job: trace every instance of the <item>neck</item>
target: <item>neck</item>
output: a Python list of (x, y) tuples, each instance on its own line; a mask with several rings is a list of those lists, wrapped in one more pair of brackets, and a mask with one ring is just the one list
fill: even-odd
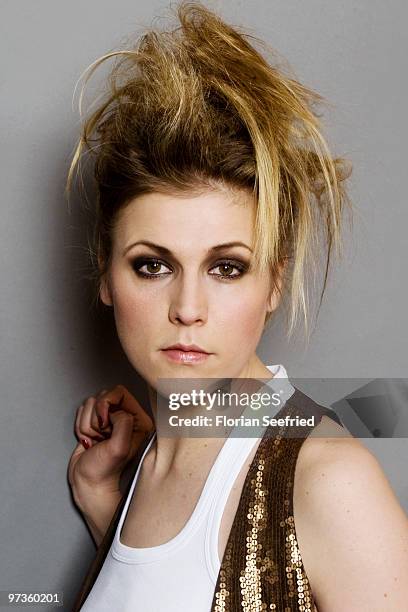
[[(186, 467), (191, 469), (202, 460), (205, 462), (209, 456), (214, 457), (219, 451), (225, 441), (222, 437), (201, 438), (189, 437), (176, 437), (170, 438), (162, 435), (157, 430), (156, 437), (148, 454), (151, 469), (164, 476), (171, 470), (185, 471)], [(263, 381), (272, 379), (273, 375), (256, 354), (253, 358), (234, 378), (243, 378)], [(148, 384), (148, 391), (150, 406), (154, 421), (157, 423), (158, 410), (156, 389)], [(189, 410), (188, 406), (182, 415), (188, 416)], [(195, 408), (191, 407), (191, 416)]]

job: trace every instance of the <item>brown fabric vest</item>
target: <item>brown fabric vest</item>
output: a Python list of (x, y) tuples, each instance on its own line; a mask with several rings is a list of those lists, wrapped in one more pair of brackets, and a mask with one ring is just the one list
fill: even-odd
[[(286, 402), (275, 418), (295, 417), (304, 418), (314, 417), (314, 424), (309, 426), (268, 426), (260, 442), (245, 479), (240, 499), (224, 553), (216, 584), (210, 612), (259, 612), (274, 610), (278, 612), (294, 612), (315, 611), (315, 604), (297, 542), (293, 510), (293, 490), (296, 462), (302, 443), (323, 416), (328, 416), (341, 425), (340, 420), (334, 412), (318, 404), (295, 387), (295, 392)], [(136, 470), (137, 464), (125, 491), (79, 591), (72, 612), (78, 612), (92, 588), (108, 553)]]

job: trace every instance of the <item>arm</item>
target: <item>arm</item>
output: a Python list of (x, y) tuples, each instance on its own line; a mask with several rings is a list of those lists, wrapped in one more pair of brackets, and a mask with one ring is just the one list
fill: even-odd
[[(96, 398), (91, 396), (78, 408), (75, 424), (75, 434), (82, 443), (78, 443), (72, 454), (68, 467), (68, 480), (71, 487), (74, 500), (83, 515), (98, 548), (122, 498), (121, 485), (122, 478), (133, 465), (137, 465), (147, 439), (153, 428), (153, 422), (134, 397), (122, 385), (118, 385), (110, 391), (102, 391)], [(84, 438), (88, 444), (83, 444)]]
[(298, 476), (294, 501), (297, 511), (295, 518), (300, 549), (319, 612), (394, 612), (406, 609), (408, 598), (408, 520), (378, 462), (372, 453), (357, 440), (347, 439), (337, 439), (315, 440), (311, 461), (304, 463)]
[(85, 485), (80, 485), (72, 488), (73, 497), (76, 504), (83, 515), (89, 529), (97, 547), (99, 546), (113, 517), (115, 511), (122, 497), (122, 493), (118, 490), (116, 491), (99, 489)]

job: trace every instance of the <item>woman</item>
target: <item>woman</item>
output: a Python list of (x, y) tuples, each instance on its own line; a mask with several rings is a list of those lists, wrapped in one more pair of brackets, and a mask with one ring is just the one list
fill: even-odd
[[(322, 98), (271, 64), (250, 44), (249, 39), (200, 4), (183, 3), (177, 8), (181, 27), (169, 32), (148, 32), (130, 49), (105, 55), (93, 67), (92, 71), (109, 56), (123, 56), (111, 72), (111, 94), (87, 119), (69, 172), (68, 185), (85, 146), (94, 154), (97, 195), (94, 241), (97, 292), (105, 306), (112, 307), (118, 336), (129, 361), (147, 383), (152, 420), (126, 388), (119, 385), (89, 398), (77, 411), (75, 430), (79, 440), (69, 463), (69, 479), (75, 501), (83, 513), (99, 549), (78, 596), (74, 610), (210, 611), (255, 610), (381, 611), (405, 610), (408, 593), (407, 519), (374, 456), (345, 430), (335, 416), (290, 385), (283, 365), (264, 365), (255, 352), (266, 324), (287, 294), (289, 301), (288, 336), (302, 314), (308, 332), (306, 273), (313, 271), (326, 244), (325, 285), (331, 249), (339, 250), (342, 211), (348, 202), (342, 182), (349, 172), (344, 160), (331, 158), (314, 107)], [(281, 403), (269, 415), (317, 417), (310, 427), (268, 426), (256, 437), (167, 437), (156, 427), (162, 417), (158, 403), (160, 379), (246, 379), (282, 391)], [(120, 479), (127, 467), (132, 471), (125, 492), (121, 492)], [(194, 415), (192, 404), (184, 412)]]

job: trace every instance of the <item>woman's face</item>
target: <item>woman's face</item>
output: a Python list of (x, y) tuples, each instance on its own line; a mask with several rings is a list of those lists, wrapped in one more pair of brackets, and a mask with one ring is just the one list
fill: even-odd
[[(106, 305), (112, 305), (119, 339), (130, 363), (153, 388), (158, 378), (244, 377), (265, 376), (268, 371), (256, 355), (256, 348), (262, 334), (266, 312), (276, 309), (277, 303), (274, 296), (270, 296), (270, 279), (268, 273), (260, 274), (255, 271), (247, 271), (252, 255), (253, 242), (254, 204), (250, 193), (215, 190), (188, 197), (155, 193), (138, 197), (119, 212), (113, 235), (113, 248), (111, 265), (101, 286), (101, 298)], [(202, 356), (176, 351), (171, 352), (163, 349), (178, 343), (185, 345), (194, 344), (210, 354)]]

